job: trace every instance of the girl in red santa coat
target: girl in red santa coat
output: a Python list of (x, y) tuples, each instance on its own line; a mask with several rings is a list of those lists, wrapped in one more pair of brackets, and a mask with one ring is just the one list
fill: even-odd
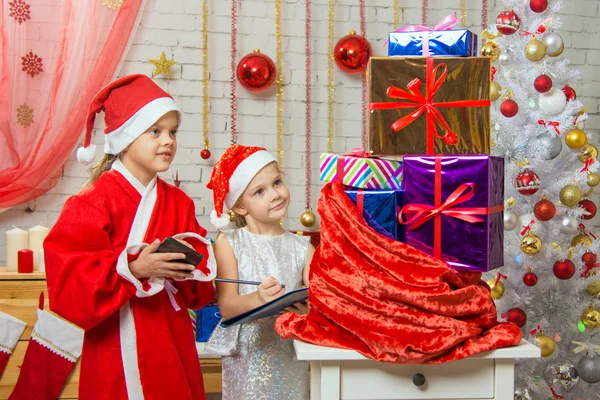
[[(263, 148), (234, 145), (228, 149), (214, 168), (208, 187), (213, 190), (215, 210), (211, 213), (211, 221), (216, 228), (223, 229), (216, 242), (215, 252), (219, 278), (263, 281), (258, 289), (254, 286), (225, 283), (217, 283), (218, 303), (222, 317), (227, 318), (252, 309), (284, 294), (283, 283), (286, 290), (300, 289), (303, 284), (308, 285), (309, 264), (315, 249), (309, 244), (309, 238), (292, 234), (282, 228), (280, 221), (286, 214), (290, 199), (290, 194), (282, 179), (280, 168), (275, 158)], [(223, 400), (257, 399), (265, 400), (308, 399), (308, 368), (306, 363), (297, 361), (291, 341), (281, 339), (274, 331), (275, 316), (228, 328), (217, 327), (206, 346), (206, 350), (222, 355)], [(224, 230), (230, 222), (230, 214), (224, 212), (224, 205), (237, 223), (238, 229)], [(297, 304), (286, 311), (306, 313), (306, 305)]]
[[(212, 281), (216, 274), (216, 264), (206, 232), (196, 221), (194, 202), (182, 191), (158, 178), (157, 173), (166, 171), (175, 157), (177, 146), (177, 132), (181, 119), (181, 111), (170, 96), (145, 75), (131, 75), (117, 80), (102, 89), (93, 100), (88, 111), (84, 148), (77, 152), (81, 162), (92, 162), (94, 149), (90, 142), (96, 113), (105, 112), (105, 135), (104, 158), (93, 168), (89, 185), (78, 194), (68, 199), (59, 218), (44, 243), (50, 306), (54, 312), (85, 330), (81, 362), (79, 399), (162, 399), (193, 400), (206, 398), (193, 332), (187, 309), (198, 309), (214, 299)], [(194, 248), (205, 257), (200, 265), (194, 266), (180, 262), (185, 256), (181, 253), (156, 253), (158, 246), (169, 235)]]

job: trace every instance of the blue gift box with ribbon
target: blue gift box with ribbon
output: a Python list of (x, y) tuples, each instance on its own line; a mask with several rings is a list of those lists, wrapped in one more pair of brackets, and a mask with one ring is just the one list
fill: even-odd
[(210, 305), (196, 311), (196, 342), (206, 342), (222, 318), (217, 305)]
[(403, 242), (405, 239), (406, 228), (398, 222), (398, 214), (403, 204), (403, 190), (345, 190), (345, 192), (362, 213), (366, 223), (378, 233), (389, 238)]
[(439, 24), (431, 28), (421, 25), (416, 27), (415, 25), (402, 28), (390, 33), (388, 39), (388, 56), (392, 57), (397, 56), (415, 56), (438, 57), (442, 56), (455, 57), (468, 57), (477, 56), (477, 35), (470, 31), (465, 29), (457, 30), (450, 30), (457, 22), (456, 15), (450, 15), (442, 20)]

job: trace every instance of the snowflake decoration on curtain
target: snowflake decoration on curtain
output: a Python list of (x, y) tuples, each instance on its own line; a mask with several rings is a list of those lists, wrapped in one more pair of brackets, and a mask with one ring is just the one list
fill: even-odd
[(31, 108), (26, 104), (23, 104), (16, 109), (17, 115), (17, 123), (23, 127), (26, 128), (33, 123), (33, 109)]
[(125, 0), (104, 0), (103, 5), (106, 6), (111, 9), (116, 11), (118, 9), (123, 5), (124, 1)]
[(42, 58), (39, 57), (31, 51), (26, 56), (22, 57), (22, 71), (24, 71), (32, 77), (44, 71), (43, 70)]
[(15, 0), (8, 3), (9, 7), (9, 16), (12, 17), (20, 24), (25, 21), (30, 19), (30, 5), (25, 2), (26, 1), (20, 0)]

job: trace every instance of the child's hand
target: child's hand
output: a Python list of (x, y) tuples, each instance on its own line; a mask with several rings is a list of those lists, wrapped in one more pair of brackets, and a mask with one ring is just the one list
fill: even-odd
[(263, 304), (271, 301), (282, 296), (284, 293), (284, 289), (275, 277), (269, 277), (262, 282), (258, 287), (258, 292), (260, 299)]
[(128, 264), (131, 272), (136, 279), (158, 277), (162, 277), (176, 279), (192, 278), (194, 276), (190, 273), (196, 268), (194, 266), (176, 261), (187, 258), (184, 253), (155, 253), (161, 243), (158, 239), (142, 250), (137, 259)]
[(306, 303), (300, 302), (294, 303), (294, 305), (292, 306), (287, 307), (280, 311), (280, 314), (284, 314), (290, 312), (291, 312), (295, 313), (299, 315), (303, 315), (308, 314), (308, 300)]

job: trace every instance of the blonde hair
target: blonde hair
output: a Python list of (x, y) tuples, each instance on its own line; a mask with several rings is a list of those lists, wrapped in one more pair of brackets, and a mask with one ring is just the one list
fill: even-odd
[(103, 156), (96, 165), (89, 169), (90, 177), (88, 181), (83, 185), (86, 187), (94, 183), (104, 172), (109, 171), (112, 167), (113, 163), (118, 159), (119, 155), (105, 154)]
[[(246, 226), (247, 222), (244, 216), (237, 214), (233, 209), (240, 204), (241, 200), (243, 196), (246, 191), (246, 188), (237, 200), (235, 204), (229, 212), (230, 218), (237, 228), (242, 228)], [(284, 172), (278, 162), (274, 161), (264, 166), (270, 165), (274, 163), (276, 166), (278, 171), (282, 178), (285, 176)]]

